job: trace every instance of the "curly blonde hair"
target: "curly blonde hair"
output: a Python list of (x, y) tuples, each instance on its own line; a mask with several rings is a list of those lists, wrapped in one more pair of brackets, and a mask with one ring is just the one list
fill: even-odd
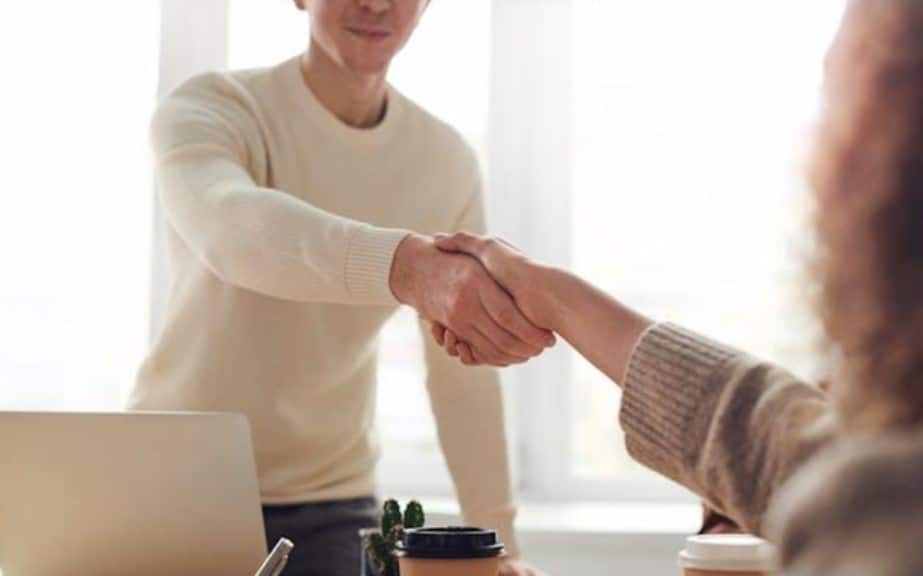
[(841, 30), (829, 54), (827, 66), (827, 100), (809, 175), (816, 194), (819, 250), (816, 265), (820, 286), (820, 314), (827, 334), (843, 354), (842, 373), (835, 386), (846, 423), (862, 428), (887, 429), (923, 425), (923, 0), (851, 0)]

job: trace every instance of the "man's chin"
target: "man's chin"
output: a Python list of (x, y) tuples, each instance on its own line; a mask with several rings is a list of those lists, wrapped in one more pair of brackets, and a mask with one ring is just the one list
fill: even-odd
[(356, 60), (347, 63), (350, 70), (357, 74), (371, 76), (376, 76), (385, 74), (389, 67), (390, 61), (366, 60)]
[(388, 69), (394, 55), (382, 47), (354, 47), (354, 50), (345, 50), (342, 52), (343, 58), (343, 64), (350, 70), (358, 74), (367, 75), (379, 75), (385, 73)]

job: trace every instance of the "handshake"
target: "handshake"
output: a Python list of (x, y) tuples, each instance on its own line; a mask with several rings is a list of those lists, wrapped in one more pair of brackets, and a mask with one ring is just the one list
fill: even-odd
[(555, 272), (532, 261), (503, 241), (462, 233), (449, 236), (441, 235), (432, 238), (410, 234), (395, 252), (391, 273), (391, 289), (399, 301), (415, 308), (421, 316), (431, 324), (433, 337), (452, 356), (458, 357), (466, 365), (488, 365), (502, 367), (525, 362), (557, 343), (554, 334), (559, 324), (559, 313), (552, 294), (546, 287), (548, 276)]

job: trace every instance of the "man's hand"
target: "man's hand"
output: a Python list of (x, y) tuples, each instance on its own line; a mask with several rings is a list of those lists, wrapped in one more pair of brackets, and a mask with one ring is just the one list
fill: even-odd
[(544, 573), (524, 562), (523, 561), (511, 558), (506, 558), (501, 561), (498, 576), (545, 576)]
[(533, 261), (503, 240), (464, 233), (457, 233), (452, 235), (440, 235), (436, 237), (436, 246), (443, 251), (466, 254), (478, 259), (493, 279), (512, 296), (516, 304), (534, 324), (548, 330), (554, 330), (559, 321), (558, 317), (560, 313), (550, 295), (548, 287), (550, 274), (552, 270)]
[(450, 253), (439, 250), (431, 239), (411, 234), (401, 242), (394, 255), (390, 279), (391, 289), (398, 300), (415, 308), (422, 317), (433, 323), (444, 326), (469, 345), (469, 363), (503, 366), (524, 362), (555, 343), (554, 335), (537, 327), (524, 316), (508, 293), (500, 287), (477, 260), (467, 255)]
[[(615, 383), (623, 382), (632, 353), (639, 339), (655, 322), (623, 304), (590, 283), (567, 271), (536, 264), (502, 241), (465, 234), (457, 234), (450, 237), (439, 237), (436, 242), (440, 249), (472, 255), (482, 263), (493, 278), (511, 294), (520, 310), (536, 325), (559, 335)], [(433, 326), (434, 337), (447, 347), (464, 337), (440, 326)], [(468, 353), (465, 343), (457, 344), (455, 352), (463, 357)]]
[[(559, 312), (548, 295), (548, 291), (544, 288), (549, 270), (535, 263), (508, 244), (500, 240), (461, 233), (448, 236), (437, 236), (436, 246), (447, 252), (466, 254), (478, 259), (488, 272), (506, 291), (512, 295), (516, 305), (532, 323), (543, 328), (552, 329), (556, 325)], [(481, 364), (466, 339), (442, 323), (434, 322), (432, 326), (432, 336), (450, 355), (460, 357), (465, 364)]]

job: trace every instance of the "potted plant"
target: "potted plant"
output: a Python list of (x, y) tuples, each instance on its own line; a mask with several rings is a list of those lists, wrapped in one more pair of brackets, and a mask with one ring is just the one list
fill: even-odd
[(422, 527), (426, 521), (422, 505), (418, 501), (412, 500), (407, 504), (403, 513), (399, 504), (396, 500), (390, 499), (384, 502), (382, 512), (379, 530), (367, 533), (363, 540), (363, 546), (367, 555), (371, 559), (375, 573), (379, 576), (399, 576), (397, 559), (394, 554), (398, 542), (403, 539), (405, 529)]

